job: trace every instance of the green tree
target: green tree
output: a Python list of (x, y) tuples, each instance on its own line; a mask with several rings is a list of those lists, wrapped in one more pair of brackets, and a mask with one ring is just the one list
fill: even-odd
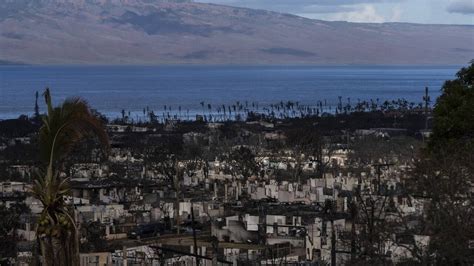
[(422, 234), (430, 235), (429, 252), (437, 265), (471, 265), (474, 261), (474, 253), (469, 247), (469, 241), (474, 240), (474, 195), (472, 191), (474, 180), (474, 153), (458, 146), (458, 152), (448, 152), (444, 149), (440, 148), (437, 152), (436, 156), (428, 154), (418, 161), (412, 174), (415, 179), (416, 186), (410, 188), (415, 190), (415, 195), (428, 201), (423, 214)]
[[(474, 59), (470, 66), (462, 68), (457, 74), (457, 79), (446, 81), (442, 89), (442, 94), (437, 100), (433, 113), (434, 122), (433, 127), (433, 134), (430, 140), (430, 150), (436, 152), (437, 150), (461, 143), (466, 144), (472, 144), (474, 137), (474, 89), (473, 85), (474, 81)], [(472, 146), (465, 146), (468, 148), (472, 148)]]
[(79, 258), (78, 233), (73, 213), (73, 206), (65, 202), (65, 197), (70, 195), (69, 178), (63, 178), (60, 174), (64, 160), (76, 143), (95, 134), (103, 145), (108, 147), (108, 138), (100, 120), (91, 114), (88, 104), (83, 100), (79, 98), (68, 99), (61, 105), (53, 108), (50, 92), (46, 88), (44, 96), (47, 107), (47, 114), (43, 119), (43, 124), (39, 133), (40, 155), (46, 169), (39, 171), (38, 175), (34, 182), (32, 191), (34, 196), (41, 201), (43, 208), (37, 228), (37, 235), (39, 239), (43, 265), (79, 265)]
[(474, 240), (474, 209), (473, 204), (474, 196), (472, 192), (474, 181), (474, 90), (473, 86), (474, 76), (474, 60), (470, 66), (461, 69), (454, 80), (446, 81), (442, 89), (442, 94), (437, 100), (433, 113), (433, 133), (429, 141), (428, 147), (422, 152), (421, 157), (417, 162), (412, 174), (414, 184), (410, 186), (416, 195), (427, 200), (428, 204), (425, 209), (423, 217), (424, 227), (424, 232), (430, 236), (429, 252), (434, 264), (445, 265), (469, 265), (474, 263), (474, 252), (469, 247), (469, 242)]

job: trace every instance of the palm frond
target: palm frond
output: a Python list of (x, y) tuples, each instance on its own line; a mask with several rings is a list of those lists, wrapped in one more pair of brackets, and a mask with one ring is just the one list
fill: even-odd
[(90, 108), (85, 100), (78, 98), (72, 98), (66, 100), (61, 106), (51, 109), (48, 116), (44, 118), (44, 124), (40, 131), (40, 144), (41, 158), (46, 162), (59, 160), (65, 157), (71, 150), (75, 144), (87, 137), (97, 136), (101, 144), (108, 149), (108, 137), (100, 119), (95, 116), (90, 112)]

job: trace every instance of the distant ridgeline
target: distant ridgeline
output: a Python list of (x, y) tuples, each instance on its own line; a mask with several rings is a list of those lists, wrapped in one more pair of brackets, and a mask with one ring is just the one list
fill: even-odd
[(191, 0), (0, 0), (0, 42), (1, 60), (31, 64), (100, 64), (104, 65), (117, 64), (128, 65), (161, 64), (269, 64), (368, 65), (372, 64), (403, 65), (461, 65), (467, 63), (474, 53), (472, 38), (474, 34), (474, 26), (464, 25), (429, 25), (402, 23), (356, 23), (323, 21), (269, 11), (195, 2)]
[(88, 4), (113, 5), (127, 5), (142, 4), (165, 3), (179, 3), (192, 2), (192, 0), (0, 0), (0, 7), (12, 6), (31, 6), (45, 4), (71, 4), (79, 6), (81, 5)]
[(22, 12), (26, 8), (38, 8), (46, 6), (65, 7), (72, 7), (81, 8), (90, 5), (97, 5), (108, 8), (115, 6), (140, 6), (161, 3), (188, 3), (193, 1), (191, 0), (0, 0), (0, 17), (12, 12), (21, 10)]

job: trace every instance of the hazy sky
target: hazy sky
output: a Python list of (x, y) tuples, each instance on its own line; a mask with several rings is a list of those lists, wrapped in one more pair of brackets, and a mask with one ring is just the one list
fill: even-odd
[(447, 24), (474, 24), (474, 0), (197, 0), (195, 1), (223, 4), (235, 6), (264, 9), (295, 14), (306, 17), (311, 18), (327, 20), (339, 20), (355, 22), (405, 22), (424, 23)]

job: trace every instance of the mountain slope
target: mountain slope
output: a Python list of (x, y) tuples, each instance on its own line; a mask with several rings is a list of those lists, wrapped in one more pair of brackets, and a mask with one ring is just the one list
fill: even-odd
[(39, 64), (153, 64), (176, 63), (202, 63), (277, 64), (281, 63), (332, 64), (464, 64), (474, 57), (474, 26), (403, 24), (399, 23), (369, 24), (318, 21), (280, 13), (184, 1), (140, 0), (0, 0), (0, 60)]

